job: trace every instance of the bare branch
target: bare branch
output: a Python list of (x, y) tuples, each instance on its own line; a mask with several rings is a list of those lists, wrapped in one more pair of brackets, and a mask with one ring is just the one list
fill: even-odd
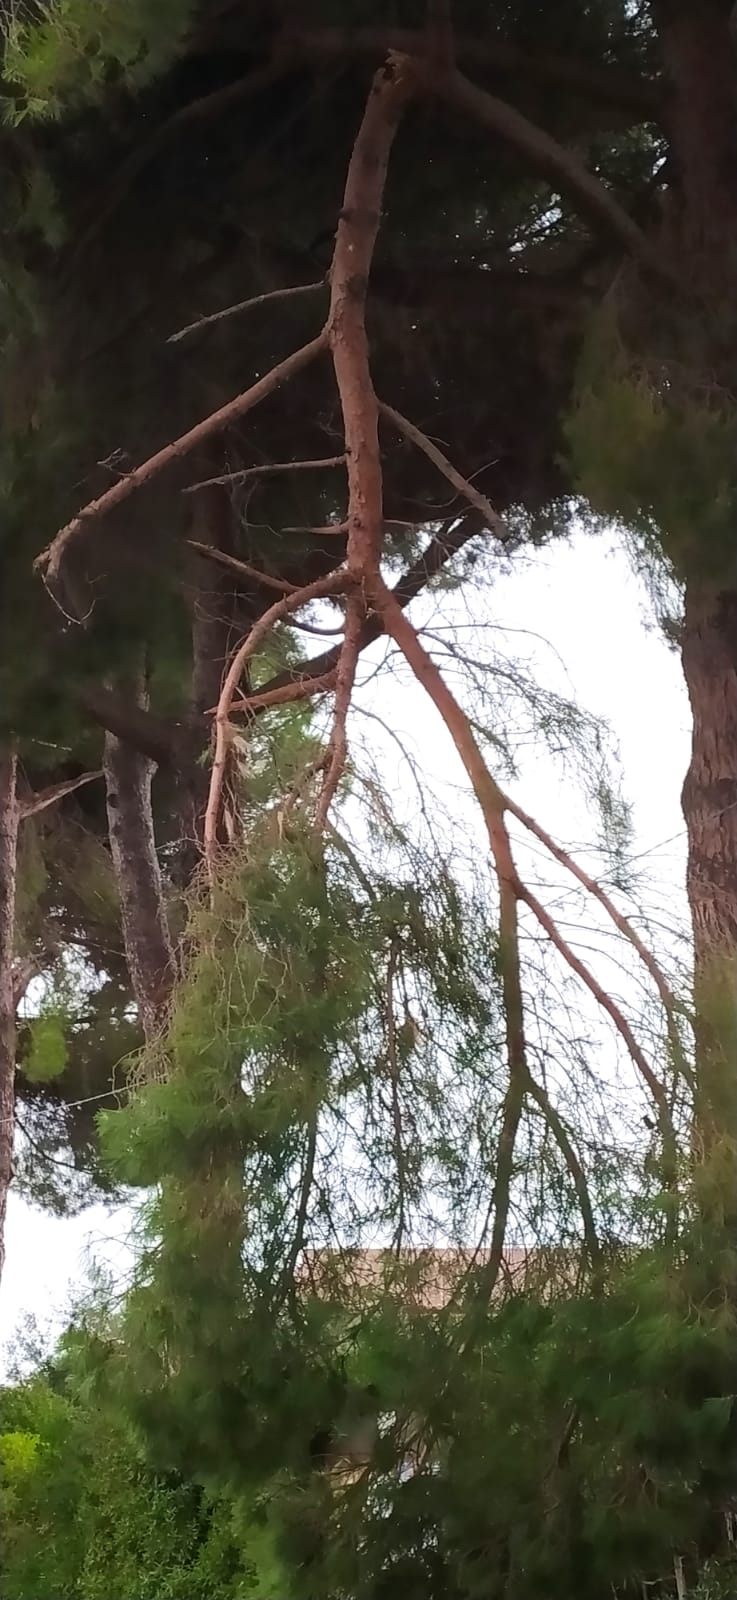
[(282, 532), (297, 535), (308, 535), (336, 537), (343, 537), (348, 531), (349, 525), (347, 521), (332, 523), (320, 526), (291, 526), (282, 528)]
[(296, 592), (298, 586), (264, 573), (228, 553), (191, 539), (186, 542), (201, 555), (240, 576), (255, 580), (284, 594)]
[(512, 533), (486, 496), (460, 474), (439, 448), (418, 428), (393, 407), (380, 400), (379, 405), (380, 413), (405, 437), (424, 453), (460, 494), (481, 513), (487, 526), (505, 543), (511, 539)]
[(206, 479), (187, 486), (182, 493), (190, 494), (206, 487), (237, 484), (254, 478), (280, 474), (291, 471), (325, 469), (341, 465), (345, 462), (345, 453), (335, 456), (311, 460), (302, 460), (287, 462), (262, 464)]
[[(186, 326), (168, 337), (167, 344), (178, 343), (190, 335), (263, 304), (274, 301), (303, 296), (326, 288), (325, 278), (308, 284), (278, 288), (255, 296), (205, 316)], [(209, 482), (223, 481), (215, 479)]]
[(44, 575), (46, 581), (57, 577), (67, 544), (90, 523), (123, 502), (160, 472), (198, 447), (213, 435), (226, 429), (312, 361), (326, 347), (326, 336), (324, 330), (316, 338), (292, 353), (245, 391), (224, 405), (113, 484), (103, 495), (90, 502), (64, 527), (57, 533), (51, 543), (36, 559), (33, 566)]
[(5, 749), (0, 752), (0, 1276), (5, 1260), (5, 1228), (8, 1194), (13, 1175), (13, 1156), (15, 1113), (16, 1028), (16, 995), (14, 955), (19, 811), (17, 797), (17, 757), (14, 749)]
[(19, 813), (22, 820), (38, 813), (46, 809), (68, 794), (89, 783), (104, 776), (101, 769), (83, 774), (75, 779), (55, 784), (19, 800)]

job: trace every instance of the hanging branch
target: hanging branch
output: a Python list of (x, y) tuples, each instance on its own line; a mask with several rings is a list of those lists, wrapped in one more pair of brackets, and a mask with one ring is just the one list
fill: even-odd
[(17, 794), (17, 757), (14, 748), (0, 750), (0, 1277), (5, 1257), (5, 1228), (8, 1194), (13, 1175), (13, 1158), (15, 1110), (16, 1028), (16, 994), (14, 952), (19, 813)]
[(591, 1201), (584, 1171), (562, 1118), (542, 1085), (530, 1075), (528, 1081), (527, 1089), (530, 1099), (536, 1102), (563, 1156), (575, 1189), (581, 1214), (585, 1243), (592, 1266), (596, 1267), (602, 1258)]
[(406, 1225), (405, 1174), (404, 1142), (399, 1094), (399, 1069), (394, 1002), (394, 990), (399, 954), (396, 937), (392, 937), (390, 948), (386, 982), (386, 1037), (387, 1063), (390, 1076), (394, 1153), (398, 1195), (398, 1213), (394, 1247), (396, 1255), (400, 1256)]
[(83, 507), (71, 521), (61, 529), (34, 562), (34, 568), (41, 573), (45, 581), (57, 579), (67, 546), (88, 524), (121, 504), (160, 472), (196, 449), (213, 435), (226, 429), (311, 362), (326, 347), (326, 336), (324, 330), (316, 338), (292, 353), (245, 391), (212, 413), (174, 441), (164, 447), (139, 466), (120, 478), (103, 494)]

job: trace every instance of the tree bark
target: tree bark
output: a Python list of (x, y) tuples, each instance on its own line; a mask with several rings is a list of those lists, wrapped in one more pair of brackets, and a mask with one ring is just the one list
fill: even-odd
[(175, 972), (175, 960), (164, 901), (162, 880), (155, 844), (151, 796), (153, 764), (130, 745), (108, 733), (105, 740), (104, 767), (110, 845), (120, 898), (122, 928), (128, 968), (146, 1042), (156, 1039), (165, 1024)]
[(0, 755), (0, 1278), (5, 1258), (5, 1228), (8, 1194), (13, 1174), (13, 1159), (15, 1120), (16, 1018), (16, 986), (14, 964), (15, 912), (19, 810), (17, 798), (17, 760), (14, 750), (5, 749)]
[(730, 1142), (737, 1140), (737, 592), (718, 592), (692, 579), (687, 586), (681, 658), (692, 710), (692, 757), (681, 797), (688, 838), (687, 886), (694, 936), (694, 980), (697, 1053), (696, 1098), (696, 1131), (707, 1151), (726, 1135)]
[[(681, 798), (688, 839), (687, 887), (693, 931), (696, 1050), (694, 1153), (700, 1157), (710, 1216), (737, 1222), (737, 564), (726, 548), (720, 574), (710, 550), (702, 563), (693, 558), (686, 576), (682, 660), (692, 711), (692, 755)], [(670, 219), (680, 278), (695, 296), (695, 305), (681, 307), (688, 364), (700, 366), (705, 381), (718, 383), (731, 395), (737, 356), (737, 301), (734, 290), (737, 258), (737, 100), (735, 96), (737, 60), (727, 7), (718, 0), (656, 0), (655, 10), (663, 65), (670, 92), (668, 117), (677, 207)]]

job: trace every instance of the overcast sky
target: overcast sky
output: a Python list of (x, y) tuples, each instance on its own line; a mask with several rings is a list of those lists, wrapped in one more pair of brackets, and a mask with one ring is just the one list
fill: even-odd
[[(648, 598), (613, 536), (579, 536), (568, 544), (558, 544), (534, 556), (534, 564), (499, 577), (491, 588), (474, 596), (472, 612), (464, 593), (444, 598), (441, 612), (464, 630), (457, 638), (472, 654), (474, 641), (468, 629), (470, 618), (519, 650), (548, 689), (575, 697), (587, 710), (608, 720), (620, 751), (626, 795), (632, 803), (635, 837), (632, 849), (648, 870), (648, 898), (670, 928), (684, 926), (684, 838), (679, 796), (688, 758), (688, 707), (677, 656), (668, 649), (655, 625)], [(58, 1326), (71, 1289), (84, 1278), (86, 1249), (104, 1260), (120, 1260), (127, 1225), (124, 1213), (110, 1217), (100, 1206), (71, 1221), (54, 1220), (27, 1206), (11, 1193), (7, 1227), (7, 1257), (0, 1295), (0, 1341), (4, 1347), (21, 1319), (31, 1314), (43, 1326)], [(370, 679), (369, 661), (359, 704), (384, 719), (414, 753), (440, 790), (455, 786), (450, 804), (470, 818), (474, 815), (467, 783), (434, 708), (405, 672)], [(539, 749), (524, 760), (518, 781), (508, 787), (551, 833), (571, 844), (594, 835), (569, 776)], [(388, 786), (411, 786), (411, 777), (393, 739), (364, 717), (361, 737), (376, 737)], [(433, 623), (438, 615), (437, 600), (432, 607)]]

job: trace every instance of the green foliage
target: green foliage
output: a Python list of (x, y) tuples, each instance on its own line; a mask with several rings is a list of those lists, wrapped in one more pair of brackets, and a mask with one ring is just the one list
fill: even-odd
[(5, 24), (4, 76), (13, 91), (5, 100), (5, 116), (15, 125), (25, 119), (55, 119), (87, 102), (97, 99), (117, 83), (135, 91), (161, 72), (174, 59), (187, 34), (194, 7), (190, 0), (103, 0), (48, 0), (39, 18), (25, 19), (22, 12), (11, 17)]
[(252, 1508), (240, 1501), (211, 1498), (198, 1485), (175, 1475), (161, 1476), (149, 1466), (141, 1442), (123, 1415), (93, 1382), (103, 1369), (109, 1343), (99, 1330), (78, 1330), (66, 1339), (50, 1365), (2, 1395), (3, 1416), (13, 1427), (0, 1436), (0, 1479), (3, 1497), (3, 1593), (11, 1600), (34, 1600), (53, 1595), (55, 1600), (125, 1600), (136, 1594), (159, 1600), (188, 1600), (194, 1595), (213, 1600), (249, 1600), (285, 1592), (272, 1552)]
[(696, 572), (732, 585), (735, 579), (734, 530), (737, 519), (737, 413), (732, 396), (683, 361), (640, 350), (636, 355), (626, 347), (611, 308), (596, 314), (581, 359), (575, 403), (566, 423), (566, 436), (574, 478), (596, 512), (615, 518), (638, 534), (646, 549), (658, 549), (679, 579)]

